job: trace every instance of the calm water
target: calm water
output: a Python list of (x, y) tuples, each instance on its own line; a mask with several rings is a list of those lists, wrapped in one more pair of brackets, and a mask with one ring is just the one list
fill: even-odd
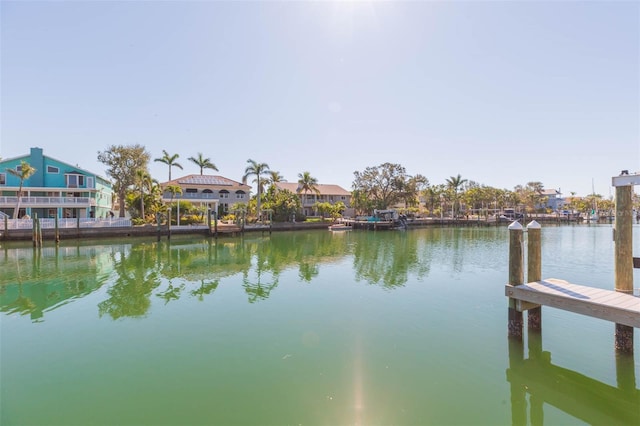
[[(129, 240), (76, 245), (70, 242), (35, 255), (32, 247), (4, 244), (0, 247), (1, 425), (167, 424), (373, 425), (504, 424), (533, 422), (539, 424), (627, 423), (639, 419), (640, 336), (636, 330), (635, 358), (615, 358), (612, 323), (547, 308), (543, 309), (542, 355), (519, 361), (506, 336), (507, 303), (503, 287), (507, 277), (507, 228), (446, 228), (407, 231), (330, 233), (326, 231), (253, 235), (235, 239)], [(606, 225), (543, 228), (543, 275), (604, 288), (614, 288), (612, 227)], [(636, 254), (640, 253), (640, 228), (635, 228)]]

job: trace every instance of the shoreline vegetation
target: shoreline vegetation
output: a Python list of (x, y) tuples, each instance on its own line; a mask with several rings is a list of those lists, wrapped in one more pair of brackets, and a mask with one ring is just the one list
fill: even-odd
[[(198, 224), (182, 226), (173, 226), (169, 229), (166, 224), (153, 224), (109, 227), (95, 227), (83, 228), (79, 227), (54, 229), (50, 228), (41, 230), (41, 237), (44, 242), (54, 243), (58, 240), (89, 239), (152, 237), (163, 238), (186, 235), (205, 235), (213, 238), (222, 237), (235, 237), (247, 233), (264, 233), (287, 231), (302, 231), (323, 229), (327, 230), (332, 225), (341, 222), (330, 220), (320, 220), (303, 222), (277, 222), (260, 224), (256, 223), (248, 224), (243, 227), (233, 224), (220, 222), (214, 227), (209, 228), (206, 224)], [(458, 218), (432, 218), (414, 218), (407, 221), (406, 229), (436, 226), (457, 227), (486, 227), (507, 226), (513, 221), (509, 220), (480, 217)], [(13, 229), (10, 225), (8, 229), (0, 228), (0, 241), (25, 241), (33, 239), (33, 228)], [(524, 224), (532, 220), (548, 224), (575, 224), (583, 222), (575, 218), (570, 219), (556, 215), (534, 214), (519, 220)], [(607, 220), (598, 223), (611, 223)]]

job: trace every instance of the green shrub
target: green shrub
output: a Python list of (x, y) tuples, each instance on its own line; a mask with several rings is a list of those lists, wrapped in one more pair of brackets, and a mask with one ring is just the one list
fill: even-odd
[(181, 217), (180, 221), (181, 225), (185, 225), (200, 224), (204, 223), (202, 219), (202, 216), (198, 215), (186, 215)]

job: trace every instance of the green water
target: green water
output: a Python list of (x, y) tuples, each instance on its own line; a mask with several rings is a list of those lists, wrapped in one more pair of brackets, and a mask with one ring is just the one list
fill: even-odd
[[(507, 301), (503, 293), (507, 275), (508, 237), (506, 228), (447, 228), (380, 232), (354, 231), (336, 234), (325, 231), (247, 235), (243, 238), (150, 240), (63, 242), (59, 248), (45, 247), (39, 255), (26, 245), (0, 246), (0, 424), (5, 425), (236, 425), (292, 425), (591, 424), (634, 424), (640, 417), (640, 393), (636, 379), (640, 371), (640, 337), (636, 331), (635, 358), (614, 355), (612, 323), (548, 308), (543, 309), (542, 351), (520, 350), (506, 339)], [(543, 275), (604, 288), (613, 288), (613, 246), (610, 226), (569, 226), (543, 228)]]

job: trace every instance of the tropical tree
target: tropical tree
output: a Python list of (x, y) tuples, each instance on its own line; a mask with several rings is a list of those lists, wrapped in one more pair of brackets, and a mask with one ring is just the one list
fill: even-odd
[(113, 188), (120, 200), (119, 217), (125, 217), (125, 200), (127, 189), (135, 184), (136, 180), (136, 171), (140, 169), (147, 170), (150, 155), (142, 145), (132, 145), (128, 146), (118, 145), (112, 145), (106, 150), (98, 153), (98, 160), (108, 167), (106, 174), (114, 180)]
[(442, 203), (444, 195), (446, 188), (441, 184), (437, 185), (429, 186), (422, 192), (425, 198), (425, 203), (431, 217), (433, 217), (438, 209), (438, 205), (440, 210), (442, 209)]
[(304, 202), (302, 202), (302, 193), (306, 196), (308, 192), (314, 192), (317, 196), (320, 192), (318, 188), (317, 189), (318, 182), (316, 178), (311, 176), (310, 172), (306, 171), (298, 174), (298, 185), (297, 192), (301, 198), (301, 203), (304, 207)]
[(24, 182), (26, 180), (34, 174), (37, 170), (25, 161), (21, 161), (20, 167), (19, 165), (18, 170), (10, 168), (5, 169), (8, 173), (16, 177), (20, 180), (18, 193), (17, 196), (17, 202), (15, 210), (14, 209), (13, 219), (17, 219), (19, 213), (22, 195), (22, 191)]
[(463, 179), (459, 173), (456, 177), (452, 176), (450, 178), (446, 179), (446, 183), (449, 189), (452, 191), (454, 216), (459, 211), (460, 207), (458, 201), (459, 196), (459, 192), (462, 190), (463, 186), (467, 181), (467, 179)]
[(267, 177), (264, 181), (269, 184), (270, 189), (275, 186), (276, 183), (285, 181), (284, 177), (277, 171), (273, 171), (271, 169), (268, 173)]
[(183, 168), (181, 164), (180, 164), (176, 161), (179, 157), (179, 154), (177, 154), (169, 155), (167, 151), (163, 149), (163, 157), (154, 159), (155, 162), (161, 162), (168, 165), (169, 167), (169, 181), (171, 181), (171, 171), (172, 167), (176, 167), (182, 170)]
[(419, 199), (421, 193), (428, 187), (429, 183), (428, 179), (424, 176), (420, 174), (407, 178), (402, 184), (403, 189), (401, 197), (404, 201), (405, 207), (406, 208), (418, 206), (420, 202)]
[(375, 204), (373, 200), (369, 198), (368, 193), (363, 190), (354, 189), (351, 194), (351, 205), (354, 209), (356, 213), (369, 213), (375, 208)]
[(206, 167), (206, 169), (211, 169), (217, 171), (218, 171), (218, 169), (215, 165), (215, 164), (211, 162), (210, 158), (204, 158), (203, 154), (198, 152), (197, 157), (189, 157), (188, 160), (191, 161), (197, 165), (200, 169), (200, 175), (203, 175), (203, 171)]
[(172, 204), (176, 194), (181, 194), (183, 193), (182, 188), (178, 185), (172, 184), (165, 186), (165, 190), (171, 194), (171, 197), (170, 204)]
[(531, 212), (535, 211), (537, 207), (543, 204), (545, 198), (542, 194), (544, 186), (541, 182), (529, 182), (523, 187), (520, 185), (516, 187), (516, 191), (520, 193), (521, 198), (524, 202), (527, 209)]
[[(402, 197), (404, 185), (406, 178), (406, 172), (404, 167), (398, 164), (389, 163), (385, 163), (378, 166), (368, 167), (362, 172), (358, 171), (354, 172), (355, 179), (352, 185), (354, 192), (357, 191), (358, 197), (364, 197), (372, 201), (371, 206), (375, 209), (386, 209), (399, 201)], [(365, 206), (363, 198), (356, 201), (359, 206)]]
[(271, 209), (273, 211), (272, 220), (281, 222), (288, 221), (293, 215), (298, 213), (301, 209), (301, 205), (299, 196), (290, 191), (285, 189), (286, 190), (280, 190), (275, 192), (273, 197), (265, 203), (265, 208)]
[(256, 205), (256, 214), (259, 221), (261, 217), (260, 209), (261, 205), (261, 197), (262, 189), (261, 184), (263, 180), (261, 178), (266, 175), (270, 172), (268, 164), (264, 163), (259, 163), (249, 158), (246, 162), (250, 164), (246, 167), (244, 175), (242, 180), (245, 185), (249, 176), (256, 176), (255, 182), (257, 186)]
[(140, 217), (145, 221), (145, 190), (151, 191), (153, 185), (153, 181), (149, 173), (144, 169), (137, 169), (136, 172), (136, 184), (139, 192), (140, 202)]

